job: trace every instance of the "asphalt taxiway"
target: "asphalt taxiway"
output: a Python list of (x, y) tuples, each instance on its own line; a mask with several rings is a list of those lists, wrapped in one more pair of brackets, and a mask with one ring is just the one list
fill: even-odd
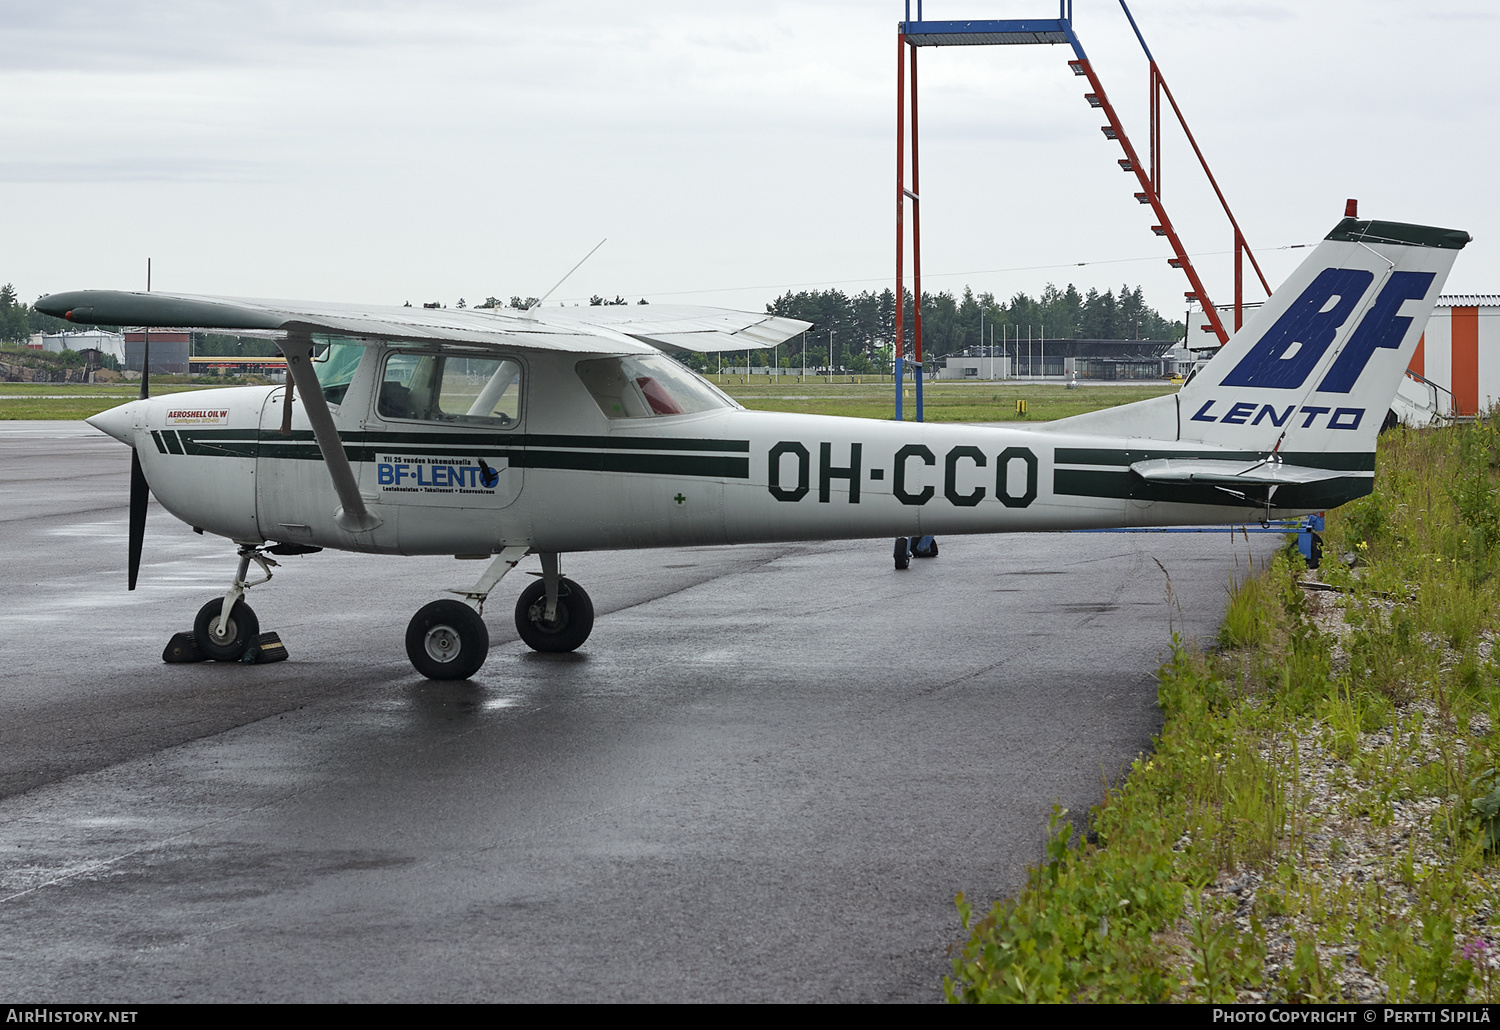
[(985, 900), (1012, 893), (1039, 855), (1053, 803), (1083, 812), (1159, 727), (1154, 674), (1174, 631), (1209, 638), (1222, 615), (1229, 581), (1279, 544), (1275, 536), (1090, 534), (942, 538), (942, 556), (894, 573), (885, 541), (564, 556), (564, 572), (587, 587), (599, 613), (592, 638), (573, 656), (533, 655), (515, 636), (510, 609), (525, 577), (508, 578), (486, 609), (493, 651), (472, 682), (434, 685), (411, 671), (401, 644), (407, 620), (424, 603), (472, 581), (481, 565), (445, 559), (324, 554), (287, 560), (272, 583), (249, 593), (263, 627), (281, 633), (292, 659), (272, 666), (161, 664), (161, 648), (233, 574), (232, 549), (151, 507), (140, 590), (124, 591), (128, 452), (81, 423), (0, 423), (0, 711), (0, 978), (10, 999), (33, 1001), (916, 1001), (940, 999), (948, 945), (959, 937), (954, 892)]

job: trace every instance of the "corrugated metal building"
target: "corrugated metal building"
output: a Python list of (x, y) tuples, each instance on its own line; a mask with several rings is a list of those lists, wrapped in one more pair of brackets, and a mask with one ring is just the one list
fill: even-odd
[(1442, 415), (1473, 415), (1500, 404), (1500, 295), (1452, 295), (1439, 297), (1426, 330), (1410, 364), (1410, 370), (1432, 385), (1437, 394), (1437, 412)]

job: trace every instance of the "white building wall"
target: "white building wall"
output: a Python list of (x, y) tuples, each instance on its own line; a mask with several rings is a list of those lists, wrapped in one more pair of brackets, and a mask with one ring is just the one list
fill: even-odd
[(76, 351), (93, 348), (124, 362), (124, 338), (122, 334), (111, 333), (101, 330), (86, 330), (75, 332), (52, 334), (34, 334), (31, 339), (31, 344), (34, 348), (40, 343), (40, 348), (46, 352), (59, 353), (65, 350)]
[(1010, 374), (1010, 359), (1005, 357), (949, 357), (944, 359), (944, 366), (938, 370), (938, 379), (961, 380), (965, 379), (996, 380), (1008, 378)]
[(1487, 411), (1500, 403), (1500, 308), (1480, 306), (1478, 314), (1479, 356), (1479, 370), (1478, 397), (1481, 411)]
[[(1424, 335), (1424, 368), (1420, 370), (1422, 375), (1444, 390), (1452, 391), (1452, 365), (1451, 308), (1436, 306)], [(1451, 394), (1439, 391), (1439, 413), (1445, 415), (1451, 414)]]

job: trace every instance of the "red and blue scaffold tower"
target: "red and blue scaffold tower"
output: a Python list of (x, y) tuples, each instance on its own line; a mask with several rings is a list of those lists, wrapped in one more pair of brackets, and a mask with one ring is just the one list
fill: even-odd
[[(921, 0), (917, 0), (917, 19), (911, 19), (911, 1), (906, 0), (905, 19), (898, 24), (896, 190), (895, 418), (903, 419), (905, 256), (906, 200), (912, 201), (913, 348), (916, 420), (923, 421), (922, 378), (920, 207), (918, 124), (917, 49), (924, 46), (1068, 44), (1076, 57), (1067, 63), (1075, 75), (1087, 78), (1091, 91), (1084, 96), (1090, 107), (1101, 111), (1109, 123), (1100, 128), (1106, 139), (1118, 142), (1126, 156), (1117, 162), (1122, 171), (1134, 174), (1141, 190), (1133, 195), (1139, 204), (1151, 206), (1156, 219), (1151, 231), (1169, 241), (1174, 254), (1167, 262), (1185, 273), (1191, 288), (1184, 296), (1202, 307), (1207, 320), (1203, 330), (1213, 332), (1221, 346), (1230, 336), (1177, 232), (1167, 214), (1161, 198), (1161, 98), (1165, 96), (1233, 229), (1234, 290), (1234, 326), (1237, 331), (1243, 323), (1243, 259), (1247, 256), (1267, 296), (1271, 293), (1267, 282), (1125, 1), (1118, 0), (1149, 63), (1150, 117), (1148, 164), (1140, 160), (1073, 28), (1072, 0), (1060, 0), (1057, 19), (954, 21), (924, 21)], [(905, 123), (908, 105), (911, 122), (910, 189), (907, 184)], [(906, 82), (909, 62), (910, 87)]]

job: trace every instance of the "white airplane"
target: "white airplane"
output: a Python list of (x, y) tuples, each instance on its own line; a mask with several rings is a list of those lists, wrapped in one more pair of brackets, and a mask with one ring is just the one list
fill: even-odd
[[(765, 542), (1244, 522), (1318, 512), (1371, 492), (1377, 435), (1446, 276), (1467, 232), (1346, 217), (1232, 339), (1178, 393), (1039, 425), (983, 427), (748, 411), (664, 353), (769, 347), (806, 328), (794, 320), (716, 310), (650, 306), (515, 311), (388, 309), (102, 291), (51, 294), (35, 307), (73, 322), (272, 331), (288, 361), (289, 385), (216, 389), (137, 400), (94, 416), (89, 423), (132, 447), (130, 586), (137, 576), (148, 491), (189, 526), (234, 541), (240, 561), (232, 585), (198, 612), (192, 640), (206, 658), (238, 661), (258, 638), (260, 624), (241, 595), (270, 577), (275, 555), (329, 548), (385, 554), (451, 554), (492, 559), (473, 587), (422, 607), (407, 626), (406, 649), (415, 669), (431, 679), (465, 679), (480, 669), (489, 648), (482, 606), (507, 572), (529, 553), (539, 554), (544, 575), (521, 593), (514, 612), (519, 635), (535, 650), (567, 652), (585, 643), (595, 618), (587, 592), (559, 572), (559, 555), (571, 551)], [(265, 577), (247, 579), (253, 561)]]

